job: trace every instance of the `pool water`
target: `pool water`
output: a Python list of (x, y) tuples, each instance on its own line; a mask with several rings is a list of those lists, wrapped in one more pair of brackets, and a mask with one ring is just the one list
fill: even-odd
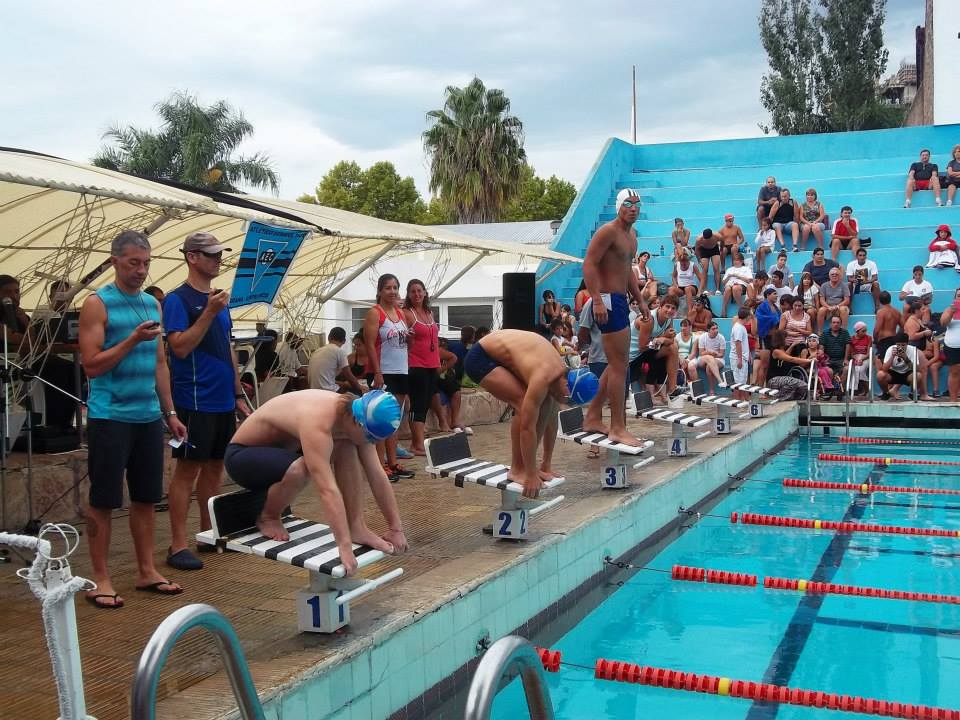
[[(707, 718), (791, 719), (842, 715), (829, 711), (594, 679), (592, 668), (598, 658), (842, 694), (960, 709), (960, 606), (955, 605), (748, 588), (736, 588), (671, 580), (669, 573), (638, 569), (625, 576), (623, 587), (611, 586), (609, 597), (551, 647), (561, 651), (563, 661), (588, 668), (565, 666), (547, 678), (557, 719)], [(774, 457), (664, 549), (645, 566), (668, 571), (675, 564), (749, 573), (766, 576), (808, 579), (880, 588), (960, 595), (960, 539), (866, 534), (839, 535), (825, 531), (731, 525), (728, 515), (735, 510), (804, 518), (860, 521), (903, 526), (960, 529), (960, 496), (877, 494), (867, 497), (839, 492), (787, 490), (779, 484), (784, 477), (960, 489), (960, 467), (828, 463), (817, 461), (817, 453), (960, 461), (960, 448), (938, 447), (849, 445), (827, 438), (799, 438)], [(528, 717), (519, 680), (513, 682), (498, 695), (492, 717), (505, 720)]]

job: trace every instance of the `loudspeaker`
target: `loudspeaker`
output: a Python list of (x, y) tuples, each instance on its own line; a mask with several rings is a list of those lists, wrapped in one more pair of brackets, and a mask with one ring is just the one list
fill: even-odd
[(532, 331), (536, 330), (536, 301), (535, 294), (536, 278), (535, 273), (510, 272), (502, 275), (502, 299), (503, 303), (502, 324), (503, 329), (515, 329)]

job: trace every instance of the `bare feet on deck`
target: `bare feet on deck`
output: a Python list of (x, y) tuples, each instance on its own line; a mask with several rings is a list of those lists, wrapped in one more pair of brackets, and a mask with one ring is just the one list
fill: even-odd
[(562, 477), (562, 476), (556, 473), (551, 470), (541, 468), (538, 472), (540, 479), (545, 482)]
[(610, 440), (634, 447), (641, 447), (645, 441), (636, 437), (628, 431), (612, 431), (607, 435)]
[(268, 518), (261, 515), (257, 522), (257, 527), (264, 536), (276, 541), (289, 541), (289, 534), (284, 527), (280, 518)]
[(387, 532), (383, 533), (382, 538), (393, 545), (394, 549), (394, 554), (404, 553), (409, 549), (409, 545), (404, 533), (399, 530), (388, 530)]

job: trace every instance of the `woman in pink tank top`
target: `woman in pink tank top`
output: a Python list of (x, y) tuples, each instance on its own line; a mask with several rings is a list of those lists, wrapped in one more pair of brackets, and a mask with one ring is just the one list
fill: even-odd
[(438, 371), (440, 363), (438, 326), (435, 322), (427, 291), (423, 282), (417, 279), (408, 281), (403, 308), (404, 318), (410, 330), (410, 339), (408, 343), (408, 370), (411, 412), (411, 449), (416, 455), (425, 456), (424, 440), (426, 416), (433, 397), (437, 391)]

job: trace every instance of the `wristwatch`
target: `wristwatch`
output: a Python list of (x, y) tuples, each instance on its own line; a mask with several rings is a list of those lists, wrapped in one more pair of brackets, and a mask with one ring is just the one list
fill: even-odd
[(166, 418), (177, 416), (177, 412), (174, 410), (170, 410), (163, 413), (163, 416)]

